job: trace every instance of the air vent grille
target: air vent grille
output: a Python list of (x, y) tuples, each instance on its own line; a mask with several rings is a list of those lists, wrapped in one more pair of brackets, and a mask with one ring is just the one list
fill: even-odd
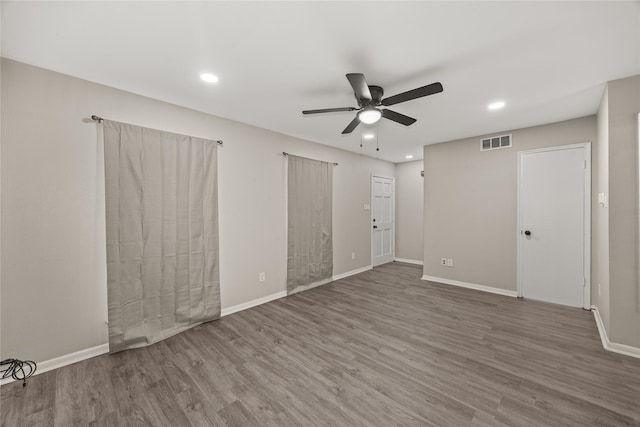
[(480, 140), (480, 150), (483, 151), (493, 150), (503, 148), (508, 148), (512, 146), (512, 137), (511, 133), (506, 135), (502, 135), (485, 138)]

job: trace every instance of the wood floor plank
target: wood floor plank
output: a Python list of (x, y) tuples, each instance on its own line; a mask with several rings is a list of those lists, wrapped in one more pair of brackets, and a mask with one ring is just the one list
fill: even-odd
[(86, 386), (86, 395), (87, 415), (90, 423), (106, 418), (112, 418), (118, 415), (116, 392), (113, 387), (108, 371), (111, 366), (104, 363), (110, 359), (102, 358), (96, 359), (95, 363), (87, 361), (81, 362), (86, 364), (88, 369), (90, 369), (84, 379)]
[(230, 426), (255, 426), (257, 427), (262, 425), (260, 421), (254, 417), (254, 415), (249, 412), (240, 401), (236, 401), (219, 411), (225, 425)]
[(53, 407), (48, 408), (40, 411), (29, 415), (25, 417), (22, 421), (21, 425), (25, 427), (38, 426), (54, 426), (54, 418)]
[(18, 382), (0, 388), (0, 426), (252, 426), (462, 426), (640, 426), (640, 360), (603, 351), (592, 313), (584, 310), (502, 296), (420, 280), (421, 267), (402, 263), (389, 263), (372, 270), (204, 324), (148, 347), (101, 356), (30, 378), (25, 388)]
[(0, 387), (0, 426), (7, 427), (20, 425), (21, 420), (24, 418), (25, 393), (21, 384), (18, 388), (15, 383)]
[[(53, 372), (57, 374), (56, 379), (54, 418), (54, 424), (58, 426), (69, 425), (85, 425), (89, 423), (89, 416), (85, 402), (84, 381), (86, 374), (86, 368), (92, 361), (88, 361), (70, 365)], [(33, 377), (27, 387), (32, 387), (33, 383), (39, 382), (41, 375), (36, 376), (38, 377)], [(27, 394), (24, 399), (28, 399)]]
[(39, 413), (41, 418), (45, 413), (52, 413), (47, 410), (54, 408), (56, 378), (57, 372), (51, 371), (42, 374), (37, 383), (30, 387), (23, 387), (25, 392), (25, 399), (24, 412), (26, 417)]

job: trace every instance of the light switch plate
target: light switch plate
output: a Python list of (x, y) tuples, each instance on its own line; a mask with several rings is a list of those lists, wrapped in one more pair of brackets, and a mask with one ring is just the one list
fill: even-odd
[(364, 204), (363, 210), (364, 209), (365, 211), (369, 211), (370, 209), (370, 205), (368, 204)]
[(606, 194), (605, 192), (601, 192), (599, 193), (598, 194), (598, 203), (604, 208), (608, 207), (607, 206), (607, 199)]

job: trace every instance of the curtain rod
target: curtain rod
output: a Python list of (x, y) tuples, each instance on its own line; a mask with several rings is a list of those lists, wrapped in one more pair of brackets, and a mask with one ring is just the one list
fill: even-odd
[[(91, 120), (95, 121), (96, 122), (101, 123), (105, 120), (103, 118), (96, 115), (91, 115)], [(216, 141), (219, 145), (223, 145), (223, 141), (221, 140), (216, 140), (215, 143)], [(201, 139), (205, 139), (207, 138), (203, 138)]]
[[(309, 158), (295, 155), (291, 154), (292, 155), (296, 157), (304, 158), (305, 159), (310, 160), (319, 161), (321, 160), (313, 159)], [(324, 162), (327, 163), (332, 164), (336, 166), (338, 166), (338, 163), (336, 162)], [(282, 153), (283, 156), (287, 156), (291, 153), (283, 152)], [(323, 162), (322, 160), (321, 162)]]

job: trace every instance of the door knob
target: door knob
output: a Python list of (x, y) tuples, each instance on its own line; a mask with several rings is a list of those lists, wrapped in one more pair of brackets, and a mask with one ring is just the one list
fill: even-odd
[(530, 236), (532, 234), (531, 231), (527, 230), (525, 230), (524, 233), (526, 236)]
[(377, 229), (377, 226), (375, 225), (372, 227), (375, 229)]

